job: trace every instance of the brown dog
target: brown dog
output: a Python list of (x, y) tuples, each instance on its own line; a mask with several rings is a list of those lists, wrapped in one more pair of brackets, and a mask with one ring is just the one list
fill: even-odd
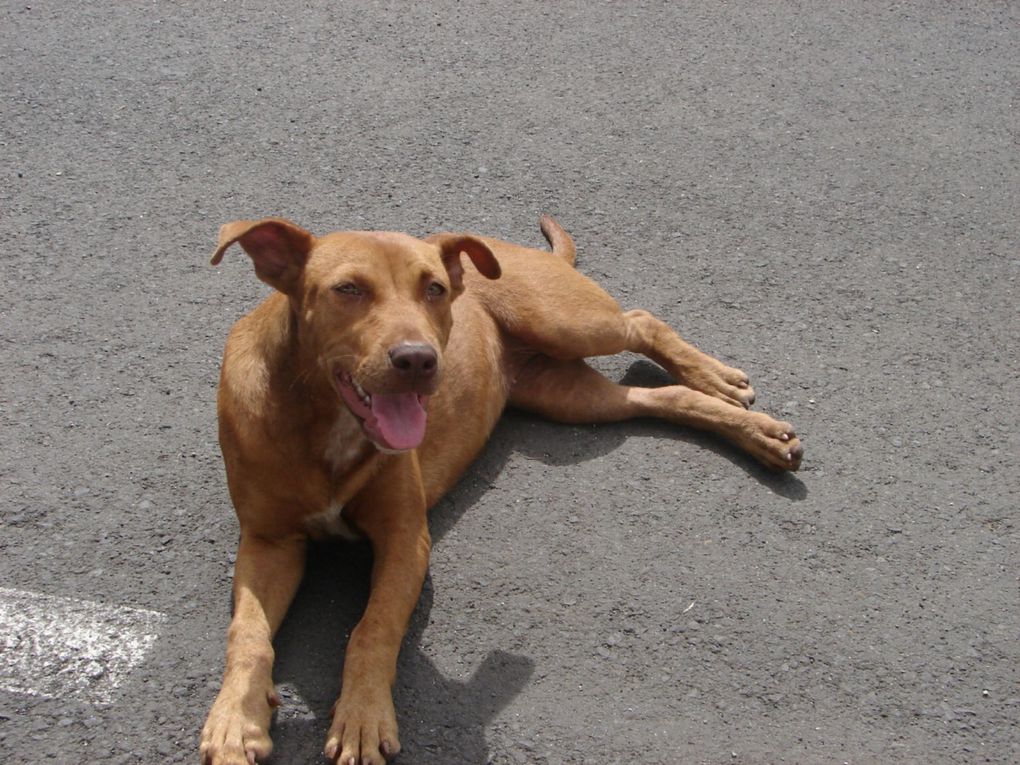
[[(790, 425), (746, 409), (755, 399), (746, 375), (696, 350), (655, 317), (641, 310), (622, 313), (613, 298), (573, 268), (574, 246), (570, 236), (549, 217), (540, 221), (553, 254), (467, 234), (441, 234), (422, 240), (398, 233), (345, 232), (318, 238), (286, 220), (239, 221), (222, 226), (213, 264), (236, 242), (250, 255), (259, 278), (278, 290), (235, 325), (227, 342), (218, 399), (220, 438), (229, 487), (240, 525), (224, 681), (201, 735), (202, 760), (209, 765), (245, 765), (270, 755), (269, 724), (277, 700), (272, 679), (273, 639), (303, 574), (306, 538), (317, 533), (357, 533), (371, 540), (374, 557), (371, 591), (365, 613), (351, 635), (324, 753), (343, 765), (378, 765), (400, 749), (391, 691), (400, 644), (426, 574), (431, 545), (425, 511), (451, 486), (480, 451), (507, 403), (567, 423), (595, 423), (650, 416), (721, 434), (774, 470), (797, 470), (803, 450)], [(681, 384), (651, 389), (616, 385), (588, 366), (583, 358), (626, 350), (645, 354), (666, 368)], [(464, 271), (460, 255), (467, 254), (478, 273)]]

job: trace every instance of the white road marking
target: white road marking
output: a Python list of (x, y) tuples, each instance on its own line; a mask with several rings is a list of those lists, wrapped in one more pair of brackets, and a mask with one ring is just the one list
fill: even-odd
[(141, 609), (115, 606), (0, 587), (0, 689), (49, 698), (77, 698), (100, 703), (110, 703), (115, 690), (127, 674), (141, 662), (157, 638), (159, 629), (167, 617), (162, 613)]

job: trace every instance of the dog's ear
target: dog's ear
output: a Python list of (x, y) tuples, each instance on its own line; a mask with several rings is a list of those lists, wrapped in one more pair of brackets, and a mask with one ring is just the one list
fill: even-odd
[(460, 260), (461, 253), (467, 254), (478, 271), (484, 276), (490, 279), (498, 279), (501, 274), (501, 268), (493, 253), (486, 244), (474, 236), (458, 234), (442, 234), (429, 239), (432, 243), (439, 247), (442, 259), (448, 273), (454, 292), (460, 292), (463, 288), (463, 267)]
[(219, 242), (211, 260), (212, 265), (219, 264), (225, 251), (236, 242), (243, 248), (253, 261), (258, 278), (282, 292), (288, 293), (296, 286), (301, 270), (314, 243), (314, 236), (307, 231), (286, 220), (277, 218), (269, 218), (258, 221), (235, 221), (222, 226), (219, 233)]

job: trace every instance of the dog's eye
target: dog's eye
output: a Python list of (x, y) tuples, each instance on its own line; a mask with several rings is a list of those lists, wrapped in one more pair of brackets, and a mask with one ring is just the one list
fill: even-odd
[(360, 287), (352, 282), (345, 282), (337, 285), (333, 288), (335, 292), (345, 295), (354, 296), (360, 296), (364, 294), (364, 290)]
[(430, 299), (435, 299), (440, 297), (445, 294), (446, 288), (444, 285), (438, 282), (431, 282), (427, 288), (426, 293)]

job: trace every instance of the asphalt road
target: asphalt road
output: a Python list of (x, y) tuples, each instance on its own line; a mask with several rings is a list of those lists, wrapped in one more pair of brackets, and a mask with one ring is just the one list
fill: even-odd
[[(795, 423), (808, 449), (803, 471), (778, 479), (716, 439), (647, 421), (608, 427), (565, 427), (510, 413), (462, 484), (434, 510), (431, 577), (403, 651), (396, 697), (405, 751), (399, 763), (1012, 763), (1020, 760), (1020, 586), (1017, 567), (1020, 214), (1020, 9), (1015, 2), (773, 3), (204, 2), (15, 3), (0, 9), (0, 550), (0, 762), (196, 763), (198, 730), (219, 683), (236, 527), (223, 480), (213, 414), (219, 356), (228, 327), (266, 293), (238, 250), (218, 270), (206, 265), (220, 223), (277, 213), (312, 229), (471, 230), (538, 245), (537, 215), (550, 211), (577, 237), (580, 266), (628, 306), (651, 309), (703, 348), (750, 373), (762, 409)], [(321, 546), (278, 644), (278, 676), (285, 702), (275, 726), (276, 763), (318, 763), (346, 639), (364, 601), (368, 555), (358, 546)], [(632, 356), (600, 362), (611, 376), (657, 384), (662, 374)]]

